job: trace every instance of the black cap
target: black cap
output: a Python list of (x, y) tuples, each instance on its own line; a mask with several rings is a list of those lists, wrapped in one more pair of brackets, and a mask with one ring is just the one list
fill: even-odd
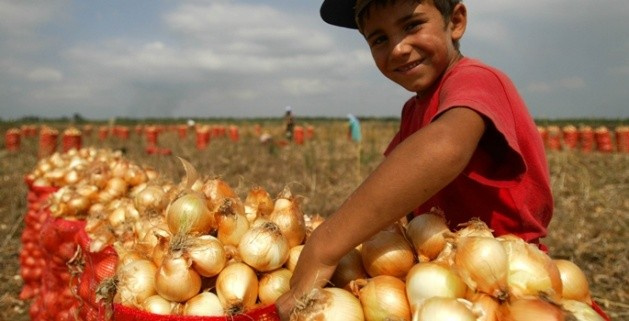
[(363, 9), (373, 0), (324, 0), (324, 1), (320, 9), (320, 14), (323, 20), (328, 23), (337, 26), (355, 29), (358, 29), (355, 18), (356, 14), (356, 6), (358, 2), (359, 4), (358, 12)]

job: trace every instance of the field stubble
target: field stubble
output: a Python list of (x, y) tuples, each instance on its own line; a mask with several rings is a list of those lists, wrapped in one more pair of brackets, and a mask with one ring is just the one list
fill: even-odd
[[(315, 125), (315, 137), (304, 144), (281, 147), (277, 144), (263, 145), (254, 137), (252, 128), (241, 127), (241, 141), (235, 144), (226, 138), (213, 138), (206, 150), (196, 150), (192, 133), (185, 139), (179, 139), (173, 131), (160, 135), (160, 145), (171, 148), (174, 156), (149, 156), (144, 153), (144, 139), (132, 134), (128, 141), (121, 141), (111, 137), (101, 142), (95, 135), (83, 138), (83, 145), (88, 146), (126, 150), (126, 157), (137, 163), (153, 167), (170, 181), (179, 181), (185, 173), (175, 156), (179, 156), (191, 162), (201, 175), (221, 178), (230, 184), (243, 199), (250, 187), (261, 186), (275, 196), (285, 187), (289, 187), (293, 194), (302, 196), (302, 208), (305, 213), (327, 215), (333, 212), (357, 185), (375, 168), (382, 158), (381, 153), (396, 130), (394, 122), (371, 121), (363, 124), (364, 139), (360, 146), (348, 140), (344, 122), (328, 122)], [(569, 259), (582, 268), (588, 277), (593, 297), (614, 320), (629, 319), (629, 278), (625, 272), (629, 262), (629, 251), (626, 245), (629, 241), (629, 154), (583, 154), (574, 150), (548, 153), (555, 204), (555, 212), (549, 230), (549, 235), (542, 241), (549, 246), (549, 253), (552, 257)], [(0, 152), (0, 259), (2, 263), (0, 274), (0, 320), (28, 320), (28, 303), (18, 299), (22, 284), (19, 274), (18, 256), (24, 215), (26, 211), (26, 187), (23, 181), (24, 175), (33, 169), (37, 161), (37, 143), (35, 138), (23, 139), (20, 153)], [(276, 140), (280, 139), (281, 127), (270, 122), (262, 127), (275, 133)]]

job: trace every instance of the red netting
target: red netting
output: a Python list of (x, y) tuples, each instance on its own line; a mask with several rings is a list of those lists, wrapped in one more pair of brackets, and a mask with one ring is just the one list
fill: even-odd
[(244, 314), (229, 316), (219, 316), (211, 317), (189, 316), (167, 315), (161, 315), (153, 314), (133, 308), (124, 306), (119, 304), (114, 304), (114, 309), (113, 320), (120, 321), (224, 321), (278, 321), (280, 320), (274, 305), (272, 305), (261, 307)]

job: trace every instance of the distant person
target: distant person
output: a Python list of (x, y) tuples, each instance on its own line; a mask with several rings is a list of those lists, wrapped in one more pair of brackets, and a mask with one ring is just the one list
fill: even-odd
[(349, 128), (348, 132), (348, 136), (352, 141), (356, 142), (360, 142), (362, 139), (361, 127), (360, 122), (358, 118), (352, 114), (348, 114), (347, 116), (349, 121), (348, 128)]
[(512, 81), (503, 72), (476, 59), (464, 57), (458, 48), (467, 26), (467, 7), (459, 0), (324, 0), (320, 12), (324, 21), (334, 25), (357, 29), (368, 45), (376, 66), (383, 75), (413, 94), (403, 105), (399, 130), (386, 149), (384, 160), (310, 236), (303, 247), (290, 282), (290, 290), (275, 301), (282, 320), (287, 320), (299, 300), (315, 288), (326, 286), (341, 258), (357, 246), (407, 215), (421, 215), (436, 207), (443, 211), (451, 229), (456, 230), (474, 218), (479, 218), (491, 228), (495, 235), (514, 234), (533, 244), (538, 244), (545, 235), (553, 213), (553, 201), (548, 164), (540, 135), (524, 101)]
[(288, 105), (285, 109), (286, 111), (284, 117), (285, 131), (285, 135), (286, 139), (291, 140), (293, 139), (294, 129), (295, 125), (295, 121), (292, 112), (292, 108)]

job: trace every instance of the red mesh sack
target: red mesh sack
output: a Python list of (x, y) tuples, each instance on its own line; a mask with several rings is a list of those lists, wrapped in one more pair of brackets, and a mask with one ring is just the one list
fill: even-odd
[(49, 216), (42, 225), (40, 236), (40, 244), (45, 261), (45, 268), (42, 272), (42, 277), (37, 306), (30, 311), (32, 321), (45, 320), (76, 320), (78, 316), (78, 310), (80, 303), (77, 296), (73, 290), (77, 282), (76, 273), (69, 268), (77, 253), (78, 245), (76, 241), (77, 232), (84, 230), (85, 221), (71, 221)]
[(79, 309), (80, 320), (93, 321), (101, 321), (110, 320), (109, 316), (112, 307), (102, 300), (98, 293), (100, 285), (106, 280), (114, 276), (118, 262), (118, 255), (111, 245), (98, 252), (90, 252), (89, 250), (91, 241), (89, 235), (82, 229), (77, 235), (76, 239), (78, 244), (81, 249), (83, 265), (82, 270), (75, 289), (81, 303)]
[(45, 260), (43, 256), (43, 252), (39, 243), (39, 237), (42, 225), (48, 216), (48, 211), (44, 210), (47, 204), (49, 196), (58, 189), (54, 187), (33, 186), (31, 180), (24, 180), (29, 188), (27, 195), (27, 212), (25, 216), (24, 229), (21, 236), (21, 247), (19, 255), (20, 270), (20, 274), (23, 280), (23, 287), (18, 297), (23, 300), (31, 299), (39, 293), (41, 276), (45, 266)]
[(255, 321), (278, 321), (280, 320), (274, 305), (272, 305), (261, 307), (244, 314), (225, 316), (208, 317), (192, 316), (166, 315), (159, 315), (150, 313), (130, 307), (124, 306), (120, 304), (114, 304), (113, 315), (113, 320), (120, 321)]

